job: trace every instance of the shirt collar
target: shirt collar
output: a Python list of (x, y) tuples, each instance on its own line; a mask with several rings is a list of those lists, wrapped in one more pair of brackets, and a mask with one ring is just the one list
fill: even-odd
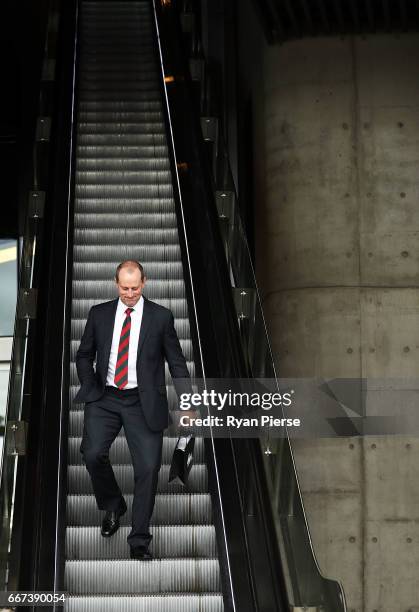
[[(129, 308), (133, 308), (134, 311), (139, 312), (140, 312), (143, 307), (144, 299), (142, 295), (141, 296), (139, 300), (135, 305), (135, 306)], [(120, 298), (118, 300), (118, 304), (117, 309), (125, 313), (125, 310), (129, 307), (124, 304)]]

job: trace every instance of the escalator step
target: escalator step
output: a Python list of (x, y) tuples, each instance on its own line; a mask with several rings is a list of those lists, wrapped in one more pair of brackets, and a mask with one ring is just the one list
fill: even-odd
[[(101, 183), (95, 184), (77, 184), (75, 192), (76, 196), (89, 197), (96, 197), (99, 193), (101, 197), (107, 197), (111, 198), (118, 197), (134, 197), (138, 199), (162, 196), (163, 197), (170, 197), (173, 193), (171, 184), (166, 183), (162, 181), (158, 184), (150, 182), (150, 184), (126, 184), (122, 182), (118, 185), (110, 185)], [(124, 219), (121, 219), (121, 226), (124, 222)]]
[[(156, 65), (153, 54), (148, 59), (145, 53), (140, 62), (134, 58), (122, 59), (122, 58), (104, 61), (103, 59), (96, 56), (92, 56), (84, 60), (83, 65), (83, 76), (79, 78), (94, 80), (103, 78), (108, 80), (113, 75), (125, 80), (128, 78), (132, 79), (137, 74), (151, 74), (153, 70), (155, 77)], [(79, 115), (80, 118), (83, 122), (83, 114)]]
[(92, 172), (92, 171), (105, 173), (112, 172), (116, 174), (119, 172), (159, 172), (170, 171), (170, 163), (166, 156), (147, 158), (128, 158), (121, 157), (117, 159), (114, 158), (100, 157), (100, 155), (84, 157), (80, 155), (77, 161), (77, 171), (82, 177), (84, 173)]
[(156, 110), (161, 112), (161, 104), (160, 99), (152, 100), (147, 98), (143, 100), (134, 100), (132, 101), (122, 100), (118, 102), (108, 102), (96, 99), (88, 101), (79, 102), (79, 111), (106, 111), (115, 112), (119, 111), (124, 112), (142, 112), (146, 111), (151, 112)]
[(162, 122), (164, 118), (162, 113), (158, 111), (151, 111), (147, 110), (141, 111), (131, 111), (87, 110), (78, 112), (79, 121), (88, 123), (91, 122), (112, 122), (116, 121), (121, 122), (146, 122), (151, 123)]
[(88, 592), (92, 594), (141, 593), (181, 593), (185, 591), (198, 592), (215, 592), (220, 590), (218, 561), (209, 559), (183, 559), (156, 559), (146, 562), (140, 562), (136, 560), (90, 560), (67, 561), (66, 567), (67, 573), (67, 589), (75, 594)]
[(215, 594), (202, 594), (178, 593), (177, 595), (131, 596), (123, 596), (123, 595), (103, 597), (70, 597), (66, 604), (65, 608), (67, 612), (78, 612), (81, 610), (84, 612), (221, 612), (224, 610), (222, 596)]
[[(140, 133), (128, 134), (91, 134), (81, 133), (78, 137), (77, 141), (78, 145), (100, 145), (114, 146), (136, 145), (134, 146), (162, 145), (166, 143), (165, 135), (161, 132), (155, 130), (149, 134)], [(111, 92), (104, 92), (104, 98), (110, 98), (114, 95), (121, 95)], [(86, 92), (86, 97), (90, 96), (90, 92)], [(96, 96), (96, 92), (92, 92)]]
[[(83, 82), (79, 83), (79, 91), (82, 98), (87, 94), (94, 92), (99, 98), (102, 94), (106, 95), (115, 91), (119, 94), (123, 94), (126, 92), (139, 91), (144, 92), (144, 90), (155, 89), (158, 87), (159, 81), (157, 78), (151, 79), (148, 74), (136, 79), (135, 83), (131, 83), (126, 81), (116, 82), (103, 79), (97, 81), (89, 80), (89, 82)], [(80, 138), (83, 133), (83, 131), (80, 131)]]
[[(83, 107), (86, 103), (99, 101), (102, 103), (111, 102), (125, 104), (132, 101), (138, 102), (145, 101), (149, 102), (160, 101), (160, 93), (158, 88), (143, 90), (138, 89), (138, 91), (128, 91), (122, 92), (118, 91), (102, 92), (100, 96), (98, 91), (86, 91), (79, 97)], [(101, 59), (106, 60), (103, 56)]]
[[(163, 228), (147, 230), (128, 227), (125, 229), (115, 228), (111, 231), (108, 229), (97, 229), (75, 228), (75, 243), (85, 246), (92, 245), (105, 246), (124, 244), (128, 245), (147, 244), (176, 244), (178, 241), (177, 230), (174, 228), (163, 229)], [(129, 225), (128, 218), (127, 225)]]
[(108, 12), (112, 13), (112, 16), (120, 12), (127, 12), (129, 16), (136, 13), (134, 12), (142, 12), (146, 15), (150, 14), (149, 4), (147, 0), (137, 0), (132, 2), (128, 1), (122, 1), (115, 0), (114, 2), (110, 2), (107, 0), (90, 0), (83, 4), (83, 11), (86, 15), (90, 12), (95, 12), (95, 14), (102, 14)]
[(83, 185), (87, 188), (95, 187), (102, 189), (106, 189), (108, 185), (115, 186), (119, 186), (122, 182), (124, 187), (127, 185), (134, 187), (138, 186), (159, 185), (165, 184), (167, 188), (171, 186), (168, 181), (170, 175), (168, 170), (159, 171), (154, 169), (149, 170), (137, 171), (126, 170), (122, 171), (107, 170), (103, 171), (92, 170), (94, 171), (78, 171), (78, 182), (79, 186)]
[(163, 161), (168, 161), (168, 153), (166, 143), (158, 144), (154, 143), (150, 145), (143, 145), (140, 149), (132, 145), (116, 146), (100, 145), (96, 144), (83, 146), (79, 145), (77, 147), (78, 158), (81, 160), (88, 160), (98, 158), (103, 158), (111, 160), (115, 160), (119, 163), (124, 163), (128, 160), (135, 160), (148, 163), (152, 160), (159, 164)]
[[(163, 526), (154, 526), (150, 529), (153, 536), (150, 549), (155, 558), (176, 558), (183, 557), (216, 558), (216, 547), (215, 530), (213, 525), (165, 525)], [(129, 559), (129, 552), (127, 541), (127, 537), (130, 530), (129, 526), (122, 526), (112, 538), (106, 539), (101, 536), (99, 528), (94, 529), (87, 527), (72, 527), (68, 528), (66, 544), (66, 558), (72, 560), (83, 559), (87, 560), (100, 559)]]
[[(108, 280), (114, 276), (115, 272), (115, 266), (110, 263), (102, 262), (96, 264), (82, 263), (84, 264), (76, 263), (73, 269), (73, 278), (80, 280), (92, 279), (93, 280)], [(182, 280), (183, 276), (183, 270), (181, 262), (177, 261), (164, 263), (156, 262), (147, 262), (144, 264), (146, 275), (152, 278), (159, 278), (166, 277), (170, 279)]]
[[(135, 248), (128, 249), (127, 245), (83, 245), (79, 244), (74, 246), (73, 255), (75, 262), (86, 263), (119, 262), (129, 257), (133, 257), (138, 260), (143, 262), (148, 266), (148, 262), (175, 261), (180, 251), (179, 244), (153, 244), (139, 245)], [(89, 308), (94, 304), (92, 303)]]
[[(206, 493), (184, 493), (178, 494), (157, 494), (151, 525), (188, 524), (210, 524), (212, 519), (210, 494)], [(98, 508), (93, 495), (76, 495), (70, 494), (67, 498), (67, 524), (71, 526), (84, 526), (95, 527), (100, 525), (104, 515)], [(129, 525), (131, 519), (132, 495), (124, 495), (129, 510), (120, 520), (121, 525)]]
[(157, 121), (130, 122), (123, 120), (125, 121), (100, 121), (80, 122), (79, 126), (79, 134), (115, 134), (113, 133), (122, 134), (128, 133), (131, 134), (147, 134), (164, 133), (164, 125), (161, 120)]

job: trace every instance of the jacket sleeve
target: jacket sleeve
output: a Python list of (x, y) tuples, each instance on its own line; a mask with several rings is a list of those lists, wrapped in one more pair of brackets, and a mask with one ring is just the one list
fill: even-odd
[(80, 343), (76, 356), (76, 365), (78, 377), (82, 385), (96, 381), (95, 373), (93, 365), (96, 355), (96, 342), (93, 316), (94, 307), (90, 309), (85, 327)]
[(170, 312), (166, 323), (163, 340), (164, 346), (164, 352), (175, 387), (178, 396), (183, 393), (191, 393), (192, 389), (190, 379), (190, 375), (174, 325), (174, 318), (172, 313)]

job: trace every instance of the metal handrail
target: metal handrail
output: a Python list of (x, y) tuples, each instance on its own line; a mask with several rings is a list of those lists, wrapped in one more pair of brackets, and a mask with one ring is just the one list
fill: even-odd
[[(193, 315), (197, 333), (200, 363), (202, 370), (202, 377), (205, 385), (206, 378), (205, 365), (202, 351), (201, 340), (199, 330), (199, 322), (197, 314), (197, 309), (193, 287), (191, 266), (188, 242), (188, 235), (186, 229), (184, 209), (178, 171), (176, 171), (176, 186), (182, 221), (182, 228), (186, 250), (187, 268), (191, 289), (191, 294), (193, 309)], [(169, 124), (170, 138), (170, 146), (177, 169), (176, 151), (174, 142), (171, 118), (171, 114), (166, 84), (164, 79), (165, 71), (161, 46), (159, 26), (155, 4), (156, 0), (153, 0), (153, 12), (156, 30), (162, 81), (162, 86), (164, 93), (164, 100)], [(223, 502), (221, 494), (218, 470), (217, 458), (214, 447), (214, 439), (212, 429), (210, 427), (210, 435), (212, 454), (214, 463), (217, 486), (217, 492), (221, 513), (221, 519), (223, 532), (224, 546), (228, 549), (223, 513)], [(227, 554), (227, 567), (230, 596), (233, 610), (236, 611), (236, 607), (230, 566), (229, 563), (229, 557)]]

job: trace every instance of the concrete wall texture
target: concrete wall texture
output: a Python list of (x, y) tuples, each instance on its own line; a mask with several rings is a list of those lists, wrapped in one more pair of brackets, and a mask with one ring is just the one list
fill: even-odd
[[(409, 404), (413, 421), (418, 404), (414, 377), (419, 380), (419, 115), (419, 34), (357, 36), (303, 39), (269, 47), (263, 44), (251, 71), (254, 86), (255, 110), (257, 273), (279, 374), (283, 377), (360, 377), (372, 379), (367, 397), (367, 414), (401, 414)], [(419, 434), (412, 428), (411, 435), (295, 440), (293, 444), (306, 511), (318, 562), (324, 574), (343, 583), (350, 612), (410, 612), (419, 611)]]

